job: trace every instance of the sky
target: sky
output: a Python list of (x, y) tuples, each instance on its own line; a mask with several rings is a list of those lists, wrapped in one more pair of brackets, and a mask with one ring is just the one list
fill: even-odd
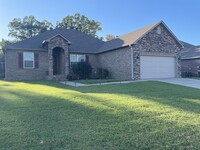
[(195, 45), (200, 45), (200, 0), (0, 0), (0, 39), (2, 38), (9, 39), (8, 34), (8, 26), (9, 22), (16, 18), (22, 18), (26, 16), (33, 15), (37, 20), (41, 21), (45, 19), (49, 21), (55, 25), (57, 21), (61, 21), (65, 16), (74, 14), (79, 13), (86, 16), (90, 19), (93, 19), (100, 22), (102, 25), (102, 31), (98, 32), (98, 36), (104, 36), (107, 34), (111, 34), (117, 36), (130, 32), (161, 20), (163, 20), (171, 30), (175, 34), (178, 39)]

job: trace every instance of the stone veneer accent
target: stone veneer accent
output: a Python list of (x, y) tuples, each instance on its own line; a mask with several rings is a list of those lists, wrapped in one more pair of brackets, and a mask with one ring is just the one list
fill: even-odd
[[(49, 69), (48, 69), (49, 71), (48, 80), (65, 80), (67, 75), (69, 74), (69, 52), (68, 45), (69, 45), (68, 41), (59, 35), (56, 36), (49, 40), (48, 47), (48, 55)], [(53, 49), (58, 47), (61, 48), (64, 50), (64, 72), (63, 70), (64, 74), (62, 75), (53, 75)]]
[[(166, 28), (161, 24), (148, 33), (142, 38), (136, 43), (138, 44), (133, 45), (133, 60), (134, 76), (134, 80), (139, 80), (140, 78), (140, 56), (144, 55), (157, 56), (174, 56), (176, 60), (176, 76), (177, 78), (181, 77), (181, 53), (180, 55), (181, 47), (177, 42), (172, 36)], [(156, 30), (160, 30), (161, 32), (159, 35)]]

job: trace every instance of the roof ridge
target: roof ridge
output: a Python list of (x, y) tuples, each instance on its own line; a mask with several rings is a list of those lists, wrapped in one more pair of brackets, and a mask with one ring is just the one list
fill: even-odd
[[(131, 45), (138, 41), (140, 39), (146, 34), (158, 25), (163, 22), (162, 19), (161, 21), (148, 25), (133, 31), (125, 34), (121, 35), (114, 39), (106, 42), (99, 48), (99, 52), (115, 49), (121, 47), (128, 46), (126, 45)], [(112, 46), (113, 43), (117, 43), (117, 41), (119, 42), (117, 47), (115, 44), (113, 48)], [(130, 37), (129, 38), (129, 39), (126, 38)], [(133, 40), (130, 40), (131, 39)]]
[[(129, 34), (133, 33), (140, 30), (150, 27), (153, 28), (154, 27), (164, 21), (162, 21), (161, 19), (161, 21), (153, 23), (153, 24), (148, 25), (141, 27), (143, 28), (139, 28), (137, 29), (132, 31), (125, 34), (120, 35), (119, 37), (128, 35)], [(148, 32), (147, 30), (146, 32)], [(152, 26), (153, 27), (151, 27), (151, 26)]]

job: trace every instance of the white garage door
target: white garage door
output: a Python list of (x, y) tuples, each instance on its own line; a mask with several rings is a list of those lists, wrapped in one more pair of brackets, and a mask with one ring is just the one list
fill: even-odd
[(140, 70), (141, 75), (141, 79), (145, 79), (162, 78), (171, 78), (175, 77), (175, 57), (164, 57), (146, 56), (141, 56), (140, 61), (141, 70)]

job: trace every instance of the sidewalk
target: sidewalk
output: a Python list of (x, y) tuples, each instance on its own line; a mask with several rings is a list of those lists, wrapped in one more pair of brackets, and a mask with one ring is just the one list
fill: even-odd
[(119, 84), (123, 84), (136, 82), (140, 82), (143, 80), (139, 80), (135, 81), (128, 81), (114, 82), (101, 83), (91, 84), (84, 84), (76, 82), (68, 81), (61, 81), (60, 83), (67, 85), (78, 87), (89, 86), (100, 85), (104, 85)]

